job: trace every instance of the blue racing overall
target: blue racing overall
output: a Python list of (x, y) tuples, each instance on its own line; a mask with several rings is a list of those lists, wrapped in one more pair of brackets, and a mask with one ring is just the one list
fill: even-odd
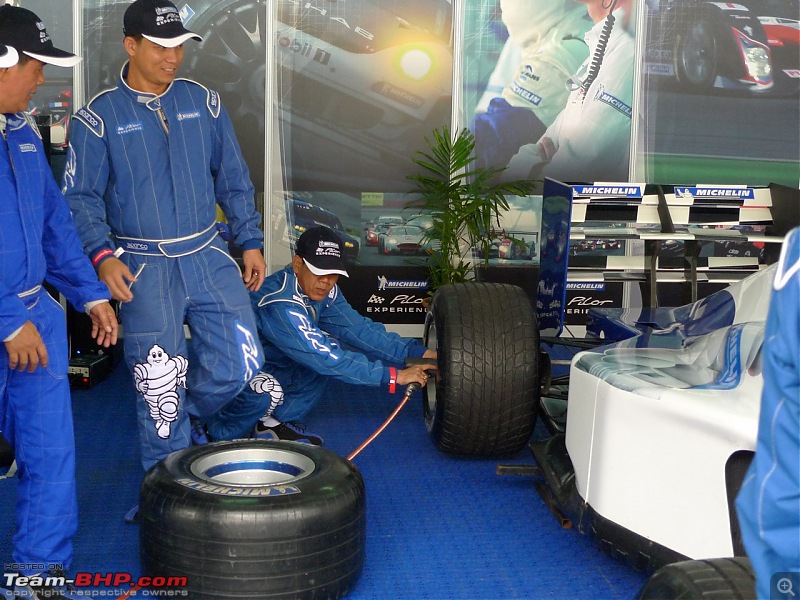
[(38, 131), (28, 115), (0, 115), (0, 120), (7, 122), (0, 144), (0, 340), (9, 340), (28, 320), (34, 324), (48, 352), (49, 364), (32, 372), (11, 370), (6, 345), (0, 343), (0, 429), (14, 449), (18, 466), (18, 484), (13, 562), (30, 566), (17, 569), (25, 575), (47, 570), (49, 563), (68, 567), (73, 558), (72, 539), (77, 527), (74, 436), (68, 375), (68, 344), (64, 309), (41, 286), (46, 281), (57, 288), (77, 310), (83, 311), (87, 302), (111, 298), (107, 286), (98, 281), (89, 261), (84, 254), (67, 206), (53, 178)]
[[(273, 416), (283, 422), (299, 421), (314, 408), (324, 395), (326, 381), (331, 377), (355, 385), (378, 386), (385, 384), (393, 391), (393, 374), (407, 357), (421, 357), (426, 349), (419, 341), (386, 331), (384, 326), (361, 315), (351, 307), (336, 285), (323, 301), (313, 301), (304, 294), (291, 265), (266, 278), (260, 290), (250, 294), (257, 320), (259, 334), (265, 353), (265, 370), (279, 381), (285, 395), (283, 401), (273, 412)], [(242, 394), (253, 394), (248, 387)]]
[[(171, 452), (191, 445), (189, 414), (203, 417), (214, 440), (245, 436), (269, 405), (269, 400), (231, 401), (258, 371), (263, 361), (247, 292), (239, 269), (215, 228), (217, 203), (227, 217), (236, 245), (243, 250), (261, 248), (263, 239), (249, 175), (228, 116), (217, 94), (190, 80), (177, 79), (161, 96), (135, 91), (125, 83), (126, 65), (118, 86), (99, 94), (75, 114), (63, 190), (72, 210), (84, 248), (96, 267), (115, 252), (138, 279), (131, 287), (135, 299), (121, 306), (126, 361), (133, 374), (138, 397), (141, 455), (145, 470)], [(191, 336), (191, 367), (183, 324), (187, 322)]]
[(763, 346), (763, 368), (764, 384), (761, 401), (756, 451), (736, 501), (736, 505), (745, 549), (756, 574), (757, 598), (788, 598), (785, 586), (798, 586), (800, 570), (800, 229), (796, 228), (785, 239), (772, 290)]

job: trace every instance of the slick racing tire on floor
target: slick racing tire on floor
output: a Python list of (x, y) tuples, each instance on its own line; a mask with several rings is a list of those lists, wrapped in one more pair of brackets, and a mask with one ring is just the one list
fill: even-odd
[(744, 557), (683, 561), (667, 565), (661, 568), (652, 575), (638, 596), (639, 600), (708, 599), (724, 598), (728, 600), (748, 600), (756, 598), (754, 574), (748, 559)]
[(190, 599), (200, 600), (340, 598), (352, 590), (362, 571), (365, 555), (366, 509), (364, 481), (359, 471), (344, 459), (321, 447), (286, 441), (239, 440), (195, 446), (173, 453), (148, 471), (140, 489), (139, 512), (141, 569), (145, 577), (185, 578)]
[(494, 457), (518, 452), (528, 442), (533, 431), (539, 399), (538, 365), (539, 335), (534, 312), (528, 297), (520, 287), (506, 284), (469, 282), (441, 286), (433, 296), (424, 329), (424, 341), (428, 348), (437, 349), (438, 376), (423, 389), (423, 404), (426, 426), (438, 448), (446, 454)]

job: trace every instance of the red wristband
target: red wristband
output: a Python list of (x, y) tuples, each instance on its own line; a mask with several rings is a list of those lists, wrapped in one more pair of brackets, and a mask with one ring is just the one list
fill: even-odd
[(396, 391), (397, 375), (397, 371), (395, 367), (389, 367), (390, 372), (389, 387), (389, 393), (394, 394)]
[(113, 253), (112, 249), (105, 248), (97, 253), (92, 259), (93, 266), (97, 267), (100, 261), (106, 257), (112, 255)]

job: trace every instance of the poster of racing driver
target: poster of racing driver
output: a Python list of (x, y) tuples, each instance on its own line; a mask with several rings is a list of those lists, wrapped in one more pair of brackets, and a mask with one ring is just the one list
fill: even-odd
[[(467, 27), (474, 27), (481, 35), (467, 36), (464, 82), (464, 113), (469, 116), (478, 141), (479, 161), (507, 169), (502, 176), (507, 179), (552, 177), (564, 181), (626, 181), (628, 176), (633, 100), (635, 40), (635, 2), (623, 0), (467, 0)], [(500, 42), (502, 46), (494, 65), (487, 65), (480, 55)], [(472, 21), (477, 14), (489, 19), (483, 26)]]

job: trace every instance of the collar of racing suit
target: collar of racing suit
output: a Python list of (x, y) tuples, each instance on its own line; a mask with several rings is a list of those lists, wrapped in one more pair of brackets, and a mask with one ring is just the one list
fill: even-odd
[(156, 111), (161, 108), (162, 100), (169, 96), (172, 91), (174, 80), (163, 93), (158, 95), (139, 91), (134, 89), (127, 84), (127, 77), (129, 66), (129, 60), (123, 66), (120, 72), (120, 84), (119, 88), (127, 95), (135, 101), (146, 106), (152, 111)]

